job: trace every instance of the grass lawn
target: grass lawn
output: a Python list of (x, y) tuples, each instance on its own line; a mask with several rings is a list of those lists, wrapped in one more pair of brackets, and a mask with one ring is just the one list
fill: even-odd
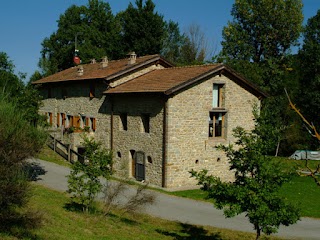
[[(29, 208), (36, 209), (42, 212), (44, 221), (42, 227), (39, 229), (29, 232), (28, 237), (19, 236), (19, 230), (12, 234), (8, 234), (0, 233), (0, 239), (9, 240), (18, 239), (22, 239), (41, 240), (39, 239), (54, 240), (76, 240), (117, 239), (121, 240), (130, 239), (207, 239), (218, 240), (227, 239), (238, 240), (255, 239), (255, 234), (208, 227), (197, 226), (168, 221), (144, 215), (137, 214), (131, 215), (121, 215), (117, 212), (113, 212), (113, 216), (105, 217), (102, 213), (98, 212), (94, 214), (68, 211), (65, 206), (70, 201), (66, 194), (51, 190), (33, 183), (33, 196), (29, 204)], [(280, 239), (274, 237), (263, 239)]]
[(72, 165), (66, 160), (58, 154), (56, 153), (50, 148), (46, 145), (36, 157), (37, 158), (50, 162), (55, 163), (59, 165), (66, 166), (68, 167)]
[(285, 184), (281, 190), (280, 193), (283, 197), (287, 198), (291, 202), (300, 204), (301, 212), (302, 216), (320, 218), (320, 209), (319, 205), (320, 195), (320, 187), (317, 186), (314, 181), (311, 177), (303, 177), (297, 176), (292, 179), (292, 181)]

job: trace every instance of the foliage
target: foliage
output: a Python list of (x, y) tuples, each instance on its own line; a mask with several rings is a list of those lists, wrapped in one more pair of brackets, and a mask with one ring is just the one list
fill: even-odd
[(14, 70), (15, 66), (6, 53), (0, 51), (0, 91), (1, 97), (10, 102), (14, 103), (20, 110), (24, 115), (25, 120), (31, 123), (35, 124), (40, 121), (40, 117), (38, 113), (38, 110), (41, 104), (41, 97), (37, 90), (30, 84), (24, 85), (23, 80), (25, 77), (25, 75), (20, 73), (18, 77), (15, 73), (14, 75)]
[(163, 45), (161, 50), (161, 54), (168, 60), (173, 63), (177, 64), (181, 61), (180, 60), (181, 49), (186, 39), (184, 35), (180, 33), (179, 25), (171, 20), (168, 22), (166, 22), (165, 27), (166, 28), (165, 32), (165, 36), (163, 41)]
[(17, 224), (29, 224), (24, 227), (32, 226), (36, 221), (31, 212), (22, 214), (21, 215), (20, 209), (26, 206), (27, 203), (30, 196), (29, 183), (24, 169), (25, 161), (26, 159), (34, 156), (42, 147), (46, 138), (46, 134), (41, 130), (31, 126), (25, 119), (19, 108), (5, 101), (0, 96), (0, 222), (5, 224), (1, 224), (0, 228), (9, 229)]
[(233, 6), (231, 13), (233, 19), (223, 30), (222, 55), (228, 58), (233, 59), (244, 60), (250, 62), (260, 62), (264, 60), (275, 58), (278, 59), (284, 57), (292, 45), (295, 45), (302, 29), (303, 14), (302, 13), (302, 0), (236, 0)]
[(24, 86), (22, 81), (14, 74), (14, 69), (15, 67), (12, 61), (10, 60), (8, 55), (4, 52), (0, 52), (0, 92), (2, 95), (2, 97), (6, 97), (9, 101), (13, 96), (19, 96), (23, 87)]
[(84, 210), (88, 211), (93, 205), (94, 200), (97, 194), (101, 192), (103, 186), (101, 182), (100, 178), (109, 179), (112, 173), (112, 154), (109, 150), (102, 148), (102, 144), (86, 137), (84, 137), (84, 142), (85, 154), (84, 152), (85, 162), (76, 161), (72, 166), (71, 174), (68, 177), (68, 192), (73, 194), (72, 198), (74, 202), (80, 204)]
[(245, 212), (251, 224), (252, 223), (257, 234), (257, 240), (263, 232), (268, 235), (277, 231), (281, 224), (287, 226), (296, 222), (299, 218), (299, 209), (295, 206), (289, 203), (279, 196), (278, 192), (281, 186), (290, 179), (292, 173), (288, 168), (285, 172), (278, 162), (273, 160), (265, 154), (268, 147), (265, 143), (268, 139), (263, 139), (253, 132), (248, 133), (243, 129), (239, 127), (234, 130), (234, 135), (237, 139), (236, 143), (236, 147), (220, 145), (218, 149), (223, 150), (226, 154), (230, 163), (230, 170), (235, 173), (235, 182), (223, 182), (220, 178), (213, 176), (208, 176), (206, 170), (198, 172), (192, 171), (192, 176), (196, 178), (204, 190), (209, 192), (209, 198), (213, 198), (215, 206), (220, 209), (224, 209), (224, 213), (226, 217), (231, 217)]
[(113, 15), (109, 4), (101, 0), (89, 0), (87, 6), (79, 6), (71, 5), (60, 17), (58, 21), (58, 30), (52, 34), (49, 38), (45, 38), (42, 43), (42, 57), (39, 62), (43, 75), (49, 75), (61, 70), (74, 66), (73, 59), (75, 48), (79, 49), (80, 57), (84, 63), (93, 58), (99, 59), (107, 55), (109, 59), (116, 58), (121, 54), (121, 48), (119, 51), (119, 34), (120, 28)]
[[(320, 128), (319, 114), (320, 108), (320, 95), (319, 91), (320, 85), (320, 75), (319, 71), (320, 63), (320, 36), (319, 34), (320, 30), (319, 26), (320, 22), (320, 11), (318, 11), (316, 15), (308, 20), (307, 24), (304, 31), (304, 38), (303, 45), (299, 52), (298, 57), (300, 65), (300, 91), (295, 100), (301, 108), (302, 113), (308, 120), (311, 123), (318, 129)], [(319, 142), (314, 139), (313, 148), (319, 148)]]
[(184, 38), (184, 43), (181, 47), (179, 63), (183, 65), (190, 65), (203, 64), (209, 54), (209, 48), (208, 39), (207, 39), (205, 34), (201, 29), (199, 25), (195, 24), (191, 24), (187, 29), (184, 34), (185, 40)]
[(135, 8), (131, 2), (125, 11), (121, 12), (117, 15), (121, 25), (121, 31), (122, 35), (121, 37), (121, 41), (124, 46), (124, 51), (127, 53), (131, 51), (135, 51), (138, 55), (159, 54), (162, 48), (162, 42), (166, 35), (165, 30), (165, 21), (163, 20), (163, 16), (155, 12), (155, 5), (152, 0), (135, 0), (136, 7)]

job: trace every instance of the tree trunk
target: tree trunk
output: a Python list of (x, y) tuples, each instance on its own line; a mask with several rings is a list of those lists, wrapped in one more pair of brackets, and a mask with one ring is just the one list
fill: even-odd
[(256, 240), (259, 240), (261, 235), (261, 231), (259, 227), (259, 226), (256, 225), (255, 227), (256, 229)]

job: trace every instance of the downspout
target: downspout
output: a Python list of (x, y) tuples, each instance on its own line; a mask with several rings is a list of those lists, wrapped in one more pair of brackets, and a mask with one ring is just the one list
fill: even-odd
[(165, 97), (164, 105), (163, 118), (163, 148), (162, 165), (162, 187), (165, 188), (167, 187), (166, 178), (166, 170), (167, 146), (167, 117), (168, 99), (166, 95)]
[(113, 150), (113, 140), (114, 132), (113, 134), (114, 122), (114, 111), (113, 100), (113, 96), (110, 97), (111, 111), (110, 127), (110, 148), (112, 152)]

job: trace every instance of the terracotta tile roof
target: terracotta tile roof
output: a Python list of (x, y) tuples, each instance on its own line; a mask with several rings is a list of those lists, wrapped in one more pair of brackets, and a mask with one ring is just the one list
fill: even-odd
[(60, 82), (77, 80), (98, 79), (106, 79), (108, 80), (119, 75), (127, 73), (150, 63), (160, 60), (169, 66), (173, 66), (168, 62), (167, 62), (157, 54), (155, 55), (150, 55), (141, 57), (137, 57), (136, 63), (132, 65), (128, 65), (128, 59), (125, 59), (109, 61), (108, 66), (102, 69), (101, 63), (89, 64), (82, 64), (84, 72), (82, 76), (78, 76), (77, 71), (78, 67), (73, 67), (62, 71), (44, 78), (37, 81), (33, 82), (33, 84)]
[(258, 97), (266, 97), (268, 96), (253, 84), (234, 71), (234, 70), (223, 64), (210, 64), (206, 65), (183, 67), (176, 67), (161, 69), (154, 70), (132, 80), (125, 83), (109, 89), (103, 93), (109, 94), (130, 93), (163, 93), (169, 95), (202, 79), (208, 76), (219, 73), (228, 74), (232, 76), (234, 81), (236, 81)]
[(208, 73), (222, 66), (222, 64), (211, 64), (207, 65), (184, 67), (177, 67), (162, 69), (155, 70), (125, 83), (113, 88), (106, 90), (105, 93), (126, 93), (149, 92), (162, 92), (164, 93), (179, 87)]

